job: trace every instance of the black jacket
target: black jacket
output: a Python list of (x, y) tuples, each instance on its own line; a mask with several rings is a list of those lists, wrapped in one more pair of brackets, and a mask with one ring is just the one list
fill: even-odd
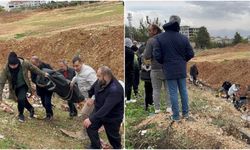
[(68, 69), (66, 71), (68, 74), (68, 75), (69, 76), (65, 77), (64, 72), (66, 72), (62, 69), (61, 69), (57, 71), (64, 75), (64, 77), (69, 80), (72, 80), (73, 78), (76, 74), (74, 69), (70, 67), (68, 67)]
[[(37, 67), (41, 70), (45, 68), (53, 70), (52, 69), (52, 67), (50, 65), (43, 62), (41, 62), (41, 64)], [(34, 84), (36, 84), (36, 82), (37, 74), (33, 73), (31, 73), (31, 79)]]
[[(47, 90), (47, 89), (36, 86), (36, 91), (38, 96), (41, 96), (45, 94), (46, 93), (52, 94), (53, 93)], [(46, 69), (51, 69), (52, 71), (52, 67), (50, 65), (43, 62), (41, 62), (41, 64), (37, 67), (42, 70), (43, 69), (48, 68)], [(37, 76), (37, 74), (33, 73), (31, 73), (31, 79), (34, 84), (36, 84)]]
[(229, 81), (225, 81), (222, 85), (222, 86), (227, 92), (229, 89), (232, 85)]
[(198, 74), (198, 69), (196, 65), (192, 65), (190, 68), (190, 75), (196, 77)]
[(129, 75), (134, 72), (134, 52), (130, 49), (132, 48), (126, 47), (125, 48), (125, 74), (126, 76)]
[(116, 78), (112, 79), (110, 83), (105, 87), (104, 88), (99, 86), (98, 80), (95, 82), (89, 91), (89, 97), (92, 97), (94, 94), (95, 96), (95, 107), (94, 111), (90, 116), (89, 118), (91, 122), (100, 121), (110, 121), (115, 120), (122, 121), (124, 112), (124, 92), (123, 88)]
[(186, 67), (187, 63), (190, 59), (194, 57), (194, 53), (189, 41), (188, 38), (178, 32), (179, 30), (179, 26), (178, 24), (176, 25), (174, 24), (169, 26), (164, 24), (164, 28), (166, 31), (162, 33), (155, 36), (154, 48), (153, 53), (154, 57), (159, 63), (163, 65), (163, 70), (165, 74), (167, 80), (173, 80), (177, 79), (186, 78)]

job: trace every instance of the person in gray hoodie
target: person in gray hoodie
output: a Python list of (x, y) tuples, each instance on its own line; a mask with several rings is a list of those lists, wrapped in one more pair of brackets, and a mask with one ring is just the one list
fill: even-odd
[(153, 99), (155, 107), (155, 113), (159, 113), (161, 111), (160, 108), (160, 97), (162, 85), (163, 84), (165, 88), (166, 94), (165, 100), (166, 104), (166, 111), (169, 113), (171, 113), (171, 106), (168, 91), (167, 81), (163, 72), (162, 68), (162, 64), (158, 63), (155, 59), (153, 55), (153, 50), (154, 36), (160, 33), (161, 33), (161, 29), (156, 25), (155, 24), (151, 24), (148, 28), (148, 33), (150, 37), (147, 42), (147, 44), (143, 55), (145, 60), (150, 60), (151, 62), (151, 70), (150, 74), (153, 90)]

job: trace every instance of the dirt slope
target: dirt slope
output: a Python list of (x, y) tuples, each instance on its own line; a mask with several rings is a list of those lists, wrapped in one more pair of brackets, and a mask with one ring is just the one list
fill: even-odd
[[(102, 65), (108, 65), (112, 70), (117, 78), (123, 80), (124, 53), (123, 40), (124, 35), (123, 18), (123, 6), (121, 2), (112, 2), (101, 7), (101, 5), (90, 7), (81, 6), (44, 11), (37, 11), (8, 14), (0, 14), (0, 71), (5, 66), (9, 52), (14, 51), (21, 57), (28, 59), (33, 55), (37, 55), (43, 61), (52, 65), (53, 69), (58, 69), (57, 63), (59, 59), (63, 58), (69, 61), (69, 66), (72, 66), (72, 59), (74, 55), (78, 54), (82, 57), (84, 62), (96, 69)], [(60, 128), (72, 131), (78, 131), (82, 129), (82, 120), (80, 116), (73, 119), (68, 118), (68, 112), (61, 108), (62, 100), (57, 98), (53, 97), (52, 103), (55, 105), (54, 110), (54, 121), (48, 122), (38, 119), (28, 119), (28, 113), (25, 111), (26, 121), (24, 124), (18, 122), (17, 117), (17, 103), (10, 100), (4, 100), (12, 105), (16, 113), (11, 115), (4, 112), (0, 111), (0, 117), (2, 118), (0, 122), (0, 138), (2, 134), (5, 138), (0, 140), (0, 148), (11, 148), (15, 149), (22, 148), (34, 148), (53, 149), (57, 148), (76, 149), (82, 149), (89, 145), (88, 139), (84, 140), (79, 140), (68, 137), (61, 133)], [(45, 114), (43, 107), (35, 108), (36, 113), (39, 118), (43, 118)], [(107, 141), (107, 138), (104, 132), (101, 132), (101, 138)], [(125, 132), (121, 129), (121, 133)]]
[[(144, 120), (138, 124), (135, 125), (133, 131), (126, 131), (126, 136), (135, 138), (130, 139), (133, 144), (134, 148), (179, 148), (192, 148), (194, 149), (199, 148), (212, 149), (216, 148), (223, 149), (228, 148), (232, 149), (249, 148), (249, 145), (242, 140), (238, 130), (243, 127), (245, 127), (244, 123), (239, 116), (241, 115), (233, 106), (233, 105), (220, 98), (216, 98), (210, 91), (199, 89), (197, 87), (189, 86), (188, 89), (189, 90), (190, 108), (191, 115), (196, 121), (184, 121), (183, 119), (181, 123), (170, 126), (170, 122), (169, 115), (162, 113), (155, 115), (149, 116)], [(140, 133), (144, 130), (148, 131), (143, 135)]]
[(199, 70), (199, 79), (200, 79), (208, 85), (212, 87), (213, 88), (219, 88), (222, 84), (224, 81), (228, 80), (234, 83), (238, 83), (242, 85), (242, 88), (244, 88), (248, 85), (250, 85), (250, 69), (249, 71), (250, 65), (250, 44), (238, 44), (238, 45), (231, 47), (216, 49), (207, 50), (203, 52), (198, 53), (196, 57), (192, 59), (188, 66), (189, 66), (194, 63), (196, 63)]
[(67, 31), (61, 32), (50, 37), (38, 38), (33, 37), (27, 38), (23, 40), (16, 40), (0, 41), (0, 61), (1, 67), (6, 63), (8, 54), (12, 50), (16, 52), (20, 56), (29, 59), (33, 55), (37, 55), (44, 61), (51, 64), (55, 68), (57, 68), (57, 63), (59, 59), (63, 58), (69, 61), (71, 66), (71, 60), (75, 54), (80, 54), (86, 64), (88, 64), (96, 69), (101, 65), (105, 65), (110, 66), (114, 73), (119, 79), (123, 79), (123, 60), (124, 62), (123, 54), (124, 56), (123, 47), (123, 26), (116, 26), (114, 27), (108, 27), (98, 30), (75, 29)]

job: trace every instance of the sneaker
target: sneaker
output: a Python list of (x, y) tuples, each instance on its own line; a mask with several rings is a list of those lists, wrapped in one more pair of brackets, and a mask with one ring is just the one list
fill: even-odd
[(87, 149), (101, 149), (101, 146), (100, 148), (96, 148), (91, 145), (90, 145), (85, 148)]
[(133, 103), (134, 103), (138, 100), (134, 99), (129, 100)]
[(157, 114), (161, 112), (161, 110), (159, 109), (157, 110), (155, 110), (155, 114)]
[(182, 117), (184, 118), (183, 119), (187, 121), (193, 122), (197, 121), (192, 117), (187, 115)]
[(52, 115), (48, 115), (43, 119), (46, 121), (50, 121), (54, 118), (53, 117)]
[(133, 101), (130, 100), (126, 100), (126, 103), (131, 103)]
[(71, 117), (73, 117), (77, 116), (77, 113), (76, 112), (72, 112), (68, 115)]
[(33, 107), (30, 111), (30, 118), (34, 118), (34, 114), (35, 114), (34, 108)]
[(174, 119), (172, 115), (170, 116), (170, 120), (172, 120), (174, 122), (179, 123), (180, 121), (180, 119)]
[(171, 107), (167, 107), (169, 108), (166, 108), (166, 113), (170, 113), (171, 115), (172, 111)]
[(24, 115), (20, 114), (18, 116), (18, 121), (23, 123), (24, 121), (25, 123), (25, 119)]

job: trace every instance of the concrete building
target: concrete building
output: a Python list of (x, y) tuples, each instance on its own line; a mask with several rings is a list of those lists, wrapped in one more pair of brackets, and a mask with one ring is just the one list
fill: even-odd
[(189, 39), (192, 38), (198, 33), (199, 29), (200, 28), (195, 28), (188, 26), (181, 26), (180, 29), (180, 33), (188, 37)]
[(211, 42), (218, 43), (222, 43), (220, 44), (224, 43), (227, 44), (231, 44), (233, 41), (234, 40), (227, 37), (228, 36), (222, 37), (218, 36), (216, 37), (212, 37), (210, 38)]
[(18, 1), (10, 1), (8, 4), (8, 8), (9, 10), (21, 8), (33, 7), (37, 7), (41, 5), (41, 4), (45, 4), (46, 2), (45, 0), (37, 1), (24, 1), (18, 0), (20, 1), (16, 0)]

